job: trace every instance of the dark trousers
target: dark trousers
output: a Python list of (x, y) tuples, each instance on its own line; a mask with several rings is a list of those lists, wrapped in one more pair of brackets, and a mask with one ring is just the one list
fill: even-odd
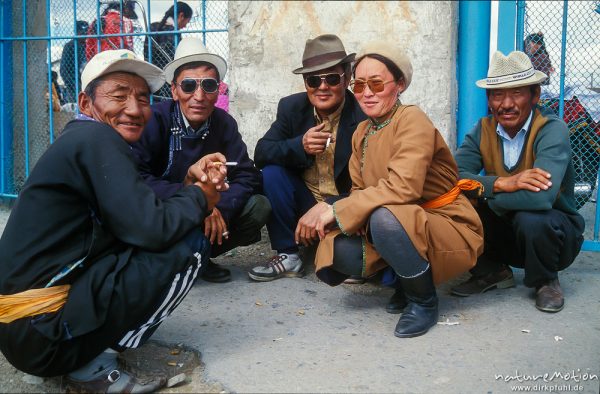
[(300, 217), (316, 204), (316, 200), (299, 175), (283, 167), (275, 165), (268, 165), (262, 169), (263, 177), (263, 185), (264, 193), (270, 202), (272, 210), (271, 218), (267, 223), (267, 227), (271, 243), (271, 248), (280, 253), (294, 253), (298, 251), (298, 247), (295, 242), (295, 230)]
[(484, 253), (480, 256), (476, 265), (470, 272), (477, 276), (501, 270), (504, 264), (525, 269), (524, 284), (529, 287), (535, 287), (558, 277), (558, 272), (570, 266), (580, 250), (583, 241), (584, 221), (580, 216), (567, 214), (559, 210), (554, 209), (543, 211), (515, 211), (507, 215), (498, 216), (485, 204), (481, 204), (477, 209), (484, 227)]
[[(370, 241), (381, 256), (397, 275), (404, 278), (411, 278), (419, 276), (428, 269), (429, 263), (420, 256), (402, 225), (392, 213), (386, 208), (380, 207), (373, 212), (369, 219), (369, 231), (367, 235)], [(363, 259), (362, 236), (347, 236), (340, 234), (334, 239), (334, 253), (332, 269), (345, 275), (361, 275), (363, 268)], [(341, 278), (336, 278), (335, 273), (329, 272), (320, 275), (329, 275), (329, 278), (333, 279), (333, 283), (339, 282)]]
[(216, 257), (236, 247), (250, 245), (261, 240), (261, 229), (267, 222), (271, 213), (271, 206), (268, 199), (264, 195), (257, 194), (250, 197), (239, 215), (231, 220), (228, 239), (223, 239), (223, 243), (219, 245), (215, 242), (211, 247), (211, 257)]
[[(108, 281), (114, 275), (114, 284), (108, 303), (100, 305), (93, 299), (85, 300), (89, 307), (105, 313), (104, 323), (96, 329), (82, 335), (68, 338), (50, 338), (37, 330), (35, 325), (60, 323), (61, 311), (17, 320), (9, 324), (0, 324), (0, 345), (5, 356), (12, 365), (25, 372), (39, 376), (56, 376), (68, 373), (86, 364), (109, 347), (119, 351), (140, 346), (153, 334), (163, 320), (169, 316), (185, 297), (197, 278), (200, 266), (207, 262), (209, 250), (208, 240), (200, 230), (194, 230), (188, 234), (186, 238), (164, 252), (134, 251), (125, 267), (121, 270), (109, 275)], [(71, 286), (87, 286), (90, 280), (84, 272)], [(63, 327), (55, 327), (58, 332)], [(76, 322), (63, 322), (64, 325)]]

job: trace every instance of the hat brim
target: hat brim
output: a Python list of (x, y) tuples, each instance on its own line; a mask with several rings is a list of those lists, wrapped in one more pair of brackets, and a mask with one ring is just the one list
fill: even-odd
[(529, 77), (525, 79), (494, 84), (488, 84), (487, 79), (483, 79), (476, 81), (476, 86), (485, 89), (498, 89), (513, 88), (532, 85), (540, 84), (546, 80), (548, 76), (539, 70), (535, 70), (535, 73)]
[[(114, 62), (101, 72), (95, 79), (114, 72), (125, 72), (137, 75), (144, 79), (147, 83), (152, 93), (160, 89), (164, 85), (165, 81), (164, 74), (161, 69), (145, 61), (136, 59), (126, 58)], [(82, 86), (82, 90), (85, 90), (86, 86)]]
[(329, 68), (338, 65), (338, 64), (349, 63), (353, 61), (357, 53), (352, 53), (341, 59), (334, 60), (318, 65), (310, 67), (301, 67), (291, 71), (295, 74), (303, 74), (321, 70)]
[(206, 62), (211, 64), (215, 66), (219, 74), (219, 78), (223, 80), (226, 73), (227, 67), (226, 61), (221, 57), (219, 55), (207, 53), (200, 54), (194, 54), (182, 57), (172, 61), (165, 66), (164, 70), (166, 77), (167, 83), (171, 84), (173, 80), (175, 71), (181, 66), (188, 63), (195, 62)]

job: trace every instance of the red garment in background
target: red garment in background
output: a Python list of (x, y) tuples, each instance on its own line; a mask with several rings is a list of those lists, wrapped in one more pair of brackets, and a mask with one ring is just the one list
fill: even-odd
[[(119, 11), (115, 10), (109, 10), (105, 15), (100, 18), (103, 20), (103, 26), (101, 26), (101, 34), (116, 34), (121, 33), (121, 15)], [(120, 48), (133, 50), (133, 36), (124, 36), (122, 37), (110, 37), (101, 39), (101, 51), (111, 50)], [(96, 38), (86, 38), (86, 57), (88, 61), (97, 53), (97, 43)], [(123, 17), (122, 25), (123, 27), (123, 33), (133, 33), (133, 21), (127, 17)], [(97, 34), (95, 23), (91, 23), (87, 33), (93, 35)], [(121, 46), (121, 38), (123, 41), (123, 46)]]

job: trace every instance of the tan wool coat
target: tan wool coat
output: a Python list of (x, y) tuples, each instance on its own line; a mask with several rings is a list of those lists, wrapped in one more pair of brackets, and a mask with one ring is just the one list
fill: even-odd
[[(377, 131), (371, 128), (368, 120), (359, 124), (352, 140), (353, 149), (349, 164), (350, 173), (353, 184), (350, 196), (334, 203), (334, 212), (340, 229), (329, 232), (319, 244), (315, 261), (318, 276), (322, 278), (327, 275), (319, 275), (319, 271), (332, 266), (334, 238), (341, 233), (351, 235), (366, 227), (371, 213), (380, 206), (390, 210), (403, 226), (419, 254), (431, 264), (434, 281), (440, 283), (458, 275), (473, 267), (483, 248), (483, 228), (478, 215), (467, 198), (461, 193), (455, 201), (437, 209), (423, 209), (418, 205), (435, 198), (446, 192), (456, 185), (458, 177), (457, 166), (444, 139), (423, 111), (417, 107), (400, 105), (389, 124)], [(370, 243), (363, 236), (363, 276), (367, 277), (386, 267), (386, 263), (378, 254)]]

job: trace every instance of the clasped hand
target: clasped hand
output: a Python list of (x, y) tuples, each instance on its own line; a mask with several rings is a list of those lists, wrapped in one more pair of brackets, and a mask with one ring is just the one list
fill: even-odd
[(184, 181), (184, 185), (195, 185), (201, 188), (207, 201), (208, 210), (212, 210), (218, 202), (220, 198), (219, 192), (228, 190), (229, 186), (226, 181), (227, 171), (225, 164), (226, 160), (225, 156), (220, 153), (212, 153), (205, 156), (189, 167)]

